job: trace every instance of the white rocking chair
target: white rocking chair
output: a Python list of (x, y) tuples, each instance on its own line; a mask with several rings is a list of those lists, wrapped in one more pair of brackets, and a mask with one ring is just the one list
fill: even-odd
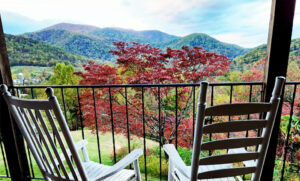
[[(78, 143), (74, 143), (71, 134), (54, 93), (51, 88), (47, 88), (46, 92), (48, 96), (48, 100), (23, 99), (12, 96), (9, 92), (6, 85), (1, 85), (1, 89), (5, 100), (20, 130), (26, 141), (28, 146), (34, 157), (38, 166), (42, 173), (46, 181), (52, 180), (63, 181), (71, 180), (94, 181), (121, 181), (134, 180), (141, 181), (141, 177), (138, 163), (138, 159), (142, 154), (142, 150), (136, 149), (112, 166), (106, 166), (89, 160), (87, 149), (84, 147), (88, 144), (86, 140), (79, 141)], [(134, 166), (134, 170), (123, 169), (132, 163)], [(83, 162), (80, 156), (78, 150), (82, 150)], [(53, 137), (51, 134), (49, 129), (53, 130)]]
[[(268, 146), (274, 123), (275, 118), (280, 100), (280, 97), (285, 79), (284, 77), (277, 77), (270, 102), (268, 103), (261, 102), (257, 103), (239, 103), (219, 105), (206, 108), (206, 96), (208, 84), (207, 82), (202, 82), (198, 105), (198, 109), (193, 146), (192, 165), (187, 167), (172, 144), (164, 145), (164, 149), (169, 157), (169, 169), (168, 180), (170, 181), (177, 180), (195, 181), (199, 179), (219, 181), (231, 180), (235, 181), (235, 176), (238, 180), (242, 180), (240, 176), (243, 175), (253, 173), (250, 180), (259, 181), (261, 174)], [(204, 144), (202, 138), (203, 134), (225, 133), (232, 132), (236, 132), (252, 130), (256, 130), (257, 129), (263, 129), (261, 136), (255, 137), (230, 138), (206, 142)], [(265, 119), (232, 121), (205, 125), (204, 120), (206, 116), (224, 116), (245, 115), (254, 114), (256, 113), (267, 113)], [(229, 151), (225, 154), (217, 155), (200, 158), (200, 154), (201, 150), (217, 150), (220, 149), (224, 149)], [(245, 147), (259, 145), (258, 150), (250, 151), (245, 149)], [(242, 166), (237, 167), (233, 166), (233, 163), (242, 163)]]

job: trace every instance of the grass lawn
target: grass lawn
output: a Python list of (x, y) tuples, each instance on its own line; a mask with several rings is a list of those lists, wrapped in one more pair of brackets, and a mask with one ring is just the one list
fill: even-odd
[[(34, 74), (39, 73), (41, 76), (42, 72), (46, 72), (52, 74), (53, 74), (53, 67), (49, 67), (33, 66), (12, 66), (11, 68), (12, 74), (17, 74), (27, 72)], [(74, 67), (76, 71), (82, 70), (82, 67)]]
[[(112, 165), (114, 164), (113, 159), (113, 145), (112, 136), (111, 132), (106, 132), (105, 134), (101, 133), (100, 135), (99, 133), (100, 151), (102, 162), (102, 163), (108, 165)], [(98, 152), (98, 148), (96, 134), (92, 134), (90, 130), (84, 130), (84, 134), (85, 138), (88, 142), (87, 149), (89, 154), (90, 160), (97, 162), (99, 162)], [(115, 146), (116, 150), (119, 150), (120, 148), (124, 148), (128, 149), (128, 141), (126, 136), (119, 134), (115, 134)], [(131, 141), (130, 139), (131, 149), (132, 147), (139, 148), (143, 148), (143, 139), (131, 135)], [(82, 139), (82, 135), (81, 131), (72, 131), (71, 133), (73, 138), (76, 142), (81, 140)], [(32, 156), (31, 157), (32, 162), (33, 166), (33, 169), (35, 177), (40, 177), (42, 176)], [(146, 139), (146, 148), (149, 149), (156, 147), (160, 144), (151, 140)], [(3, 159), (2, 154), (0, 156), (0, 175), (6, 175)], [(152, 177), (148, 174), (148, 180), (151, 180), (155, 181), (160, 179), (158, 178)], [(4, 178), (0, 178), (0, 180), (9, 180), (11, 179)], [(147, 169), (149, 168), (150, 169), (148, 163), (147, 165)], [(141, 164), (140, 167), (144, 167)], [(157, 164), (159, 165), (159, 160)], [(143, 156), (141, 156), (142, 158), (143, 160)]]
[(25, 69), (28, 72), (29, 69), (31, 74), (32, 72), (33, 74), (37, 73), (41, 74), (43, 71), (48, 72), (53, 72), (53, 67), (48, 67), (32, 66), (12, 66), (11, 68), (12, 74), (15, 74), (24, 73)]

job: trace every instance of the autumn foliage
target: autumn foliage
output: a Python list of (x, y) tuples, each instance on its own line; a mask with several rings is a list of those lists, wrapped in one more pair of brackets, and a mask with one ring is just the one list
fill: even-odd
[[(286, 85), (285, 88), (282, 108), (281, 113), (281, 117), (280, 130), (278, 137), (277, 156), (281, 158), (284, 154), (286, 141), (288, 142), (289, 148), (286, 155), (287, 163), (298, 163), (300, 162), (300, 116), (300, 100), (299, 93), (300, 95), (300, 90), (299, 86), (295, 87), (291, 85)], [(244, 74), (240, 75), (241, 79), (247, 82), (255, 81), (259, 81), (259, 82), (263, 81), (264, 73), (264, 67), (266, 58), (262, 58), (262, 59), (254, 63)], [(295, 61), (290, 61), (287, 72), (287, 81), (300, 81), (300, 71), (299, 67), (296, 62), (300, 60), (300, 57), (294, 57)], [(253, 96), (257, 96), (260, 90), (257, 88), (253, 88)], [(288, 124), (291, 124), (290, 131), (290, 135), (288, 140), (287, 141), (288, 128)], [(241, 91), (240, 95), (247, 97), (247, 91)], [(296, 168), (295, 164), (289, 169)], [(293, 94), (295, 90), (295, 95)]]
[[(112, 87), (92, 90), (90, 89), (85, 89), (81, 91), (81, 104), (85, 125), (95, 130), (96, 126), (100, 131), (110, 131), (113, 126), (115, 132), (127, 134), (133, 134), (141, 136), (145, 133), (149, 138), (158, 141), (161, 137), (164, 144), (174, 142), (176, 129), (178, 130), (178, 144), (187, 147), (191, 146), (193, 122), (191, 105), (192, 97), (191, 88), (175, 87), (165, 87), (160, 89), (157, 87), (146, 88), (148, 87), (124, 88)], [(112, 84), (154, 84), (177, 83), (197, 83), (209, 76), (222, 75), (227, 71), (231, 62), (225, 56), (215, 53), (208, 52), (199, 47), (190, 48), (184, 45), (181, 49), (174, 49), (168, 48), (165, 52), (158, 48), (154, 48), (147, 44), (118, 42), (114, 44), (116, 49), (109, 51), (117, 57), (116, 66), (104, 65), (99, 65), (92, 62), (84, 66), (84, 71), (75, 73), (82, 77), (80, 84), (87, 85), (92, 85), (99, 84), (103, 85)], [(127, 128), (127, 120), (129, 124), (129, 131)], [(161, 106), (160, 113), (158, 107)], [(93, 99), (95, 96), (95, 104)]]

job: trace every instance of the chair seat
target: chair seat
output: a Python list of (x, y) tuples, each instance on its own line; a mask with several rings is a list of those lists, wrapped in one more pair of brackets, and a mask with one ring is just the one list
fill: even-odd
[[(219, 169), (232, 168), (232, 164), (219, 164), (217, 165), (199, 165), (198, 173), (210, 171)], [(233, 177), (225, 177), (227, 178), (222, 178), (206, 179), (201, 179), (201, 181), (235, 181), (237, 180)], [(175, 168), (176, 175), (179, 179), (181, 181), (185, 180), (187, 181), (190, 179), (188, 179), (183, 175), (176, 169)], [(188, 170), (191, 170), (191, 166), (188, 166)]]
[[(107, 172), (108, 169), (112, 167), (108, 166), (91, 161), (87, 161), (89, 162), (82, 162), (83, 166), (85, 170), (89, 180), (93, 180), (97, 178), (100, 174)], [(108, 178), (102, 181), (128, 181), (132, 180), (135, 176), (135, 174), (134, 170), (124, 169), (122, 170)], [(79, 174), (76, 168), (77, 175), (79, 175)]]

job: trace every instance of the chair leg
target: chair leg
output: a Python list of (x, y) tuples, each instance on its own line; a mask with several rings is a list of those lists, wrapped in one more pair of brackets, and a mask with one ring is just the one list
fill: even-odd
[(135, 172), (136, 180), (137, 181), (142, 181), (139, 167), (138, 159), (136, 159), (133, 163)]
[(174, 179), (172, 175), (172, 174), (174, 170), (174, 168), (172, 167), (174, 167), (171, 161), (171, 159), (169, 159), (169, 163), (168, 174), (168, 181), (174, 181)]

